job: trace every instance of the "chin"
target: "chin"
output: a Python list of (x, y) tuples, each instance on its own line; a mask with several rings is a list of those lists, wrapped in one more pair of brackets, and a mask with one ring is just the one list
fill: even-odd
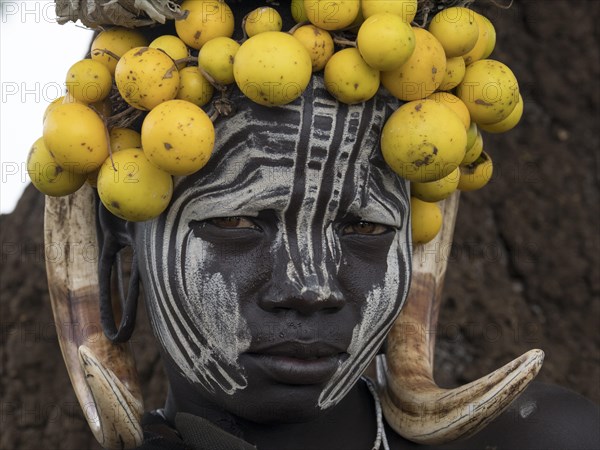
[(224, 407), (231, 413), (245, 420), (262, 424), (311, 422), (327, 412), (318, 406), (318, 398), (325, 385), (297, 385), (273, 384), (255, 389), (250, 382), (247, 388), (224, 400)]

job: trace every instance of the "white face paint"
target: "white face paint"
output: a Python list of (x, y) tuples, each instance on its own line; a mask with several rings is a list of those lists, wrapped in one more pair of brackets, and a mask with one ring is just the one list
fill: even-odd
[[(225, 284), (222, 274), (207, 272), (203, 255), (211, 253), (210, 244), (194, 238), (188, 224), (191, 219), (187, 216), (194, 213), (194, 208), (179, 211), (174, 203), (164, 223), (152, 222), (146, 231), (147, 243), (144, 247), (146, 254), (142, 257), (146, 263), (144, 280), (149, 280), (143, 284), (147, 293), (147, 300), (155, 333), (161, 345), (173, 359), (185, 377), (192, 382), (201, 384), (207, 390), (221, 389), (231, 395), (237, 389), (245, 387), (246, 383), (236, 362), (239, 353), (247, 348), (250, 342), (245, 321), (240, 312), (240, 300), (234, 287)], [(180, 211), (182, 215), (179, 221), (177, 216)], [(161, 224), (165, 229), (156, 230)], [(235, 369), (227, 370), (228, 365)], [(227, 320), (214, 320), (220, 318)]]
[[(174, 198), (167, 212), (156, 220), (139, 225), (137, 232), (142, 275), (153, 327), (165, 354), (174, 362), (183, 377), (207, 392), (221, 392), (231, 395), (253, 388), (253, 376), (239, 359), (264, 337), (266, 324), (279, 331), (270, 337), (276, 341), (320, 340), (335, 327), (347, 355), (312, 402), (323, 410), (337, 404), (351, 388), (380, 347), (405, 298), (410, 278), (408, 185), (389, 170), (379, 155), (379, 132), (391, 110), (382, 98), (362, 105), (342, 106), (325, 95), (321, 80), (315, 77), (308, 95), (286, 107), (267, 109), (253, 105), (218, 123), (216, 153), (200, 174), (177, 180)], [(243, 216), (262, 224), (261, 230), (231, 231), (218, 230), (207, 219)], [(386, 237), (346, 236), (344, 226), (360, 220), (390, 227)], [(340, 315), (323, 316), (319, 304), (325, 305), (334, 298)], [(305, 299), (312, 301), (311, 311), (284, 303), (290, 299)], [(291, 314), (310, 336), (306, 337), (288, 327)], [(271, 306), (285, 305), (285, 316)]]

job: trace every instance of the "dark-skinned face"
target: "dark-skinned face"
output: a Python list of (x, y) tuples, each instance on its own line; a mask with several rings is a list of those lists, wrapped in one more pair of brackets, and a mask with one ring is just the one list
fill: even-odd
[(167, 360), (171, 379), (188, 384), (189, 397), (212, 403), (236, 415), (258, 422), (304, 420), (335, 405), (351, 388), (380, 347), (405, 298), (410, 277), (408, 185), (389, 170), (379, 155), (379, 133), (391, 109), (383, 97), (358, 106), (339, 105), (324, 93), (321, 80), (315, 77), (305, 96), (289, 106), (274, 108), (260, 107), (238, 97), (239, 113), (217, 123), (215, 153), (208, 165), (195, 175), (177, 180), (171, 206), (160, 218), (137, 225), (135, 233), (141, 272), (152, 326)]

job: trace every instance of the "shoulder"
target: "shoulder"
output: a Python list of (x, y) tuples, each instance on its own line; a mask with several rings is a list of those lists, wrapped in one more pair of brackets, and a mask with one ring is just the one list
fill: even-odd
[(144, 439), (143, 444), (136, 450), (191, 450), (191, 447), (185, 444), (177, 430), (165, 418), (161, 410), (157, 410), (145, 413), (142, 419), (142, 425), (144, 433)]
[(585, 450), (600, 449), (600, 408), (586, 398), (570, 390), (555, 385), (534, 382), (501, 415), (476, 434), (466, 439), (435, 447), (423, 447), (404, 440), (389, 429), (391, 449), (420, 449), (427, 448), (444, 450), (493, 449), (498, 450), (567, 448), (571, 450)]
[(563, 387), (544, 383), (533, 382), (523, 393), (506, 411), (472, 439), (480, 441), (485, 440), (494, 446), (494, 441), (498, 442), (498, 448), (527, 448), (532, 449), (547, 448), (596, 449), (600, 448), (600, 408), (585, 397)]

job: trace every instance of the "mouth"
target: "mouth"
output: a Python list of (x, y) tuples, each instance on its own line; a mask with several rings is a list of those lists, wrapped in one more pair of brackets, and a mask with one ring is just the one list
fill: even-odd
[(338, 346), (320, 342), (315, 343), (285, 342), (266, 347), (253, 349), (243, 355), (270, 377), (279, 383), (297, 385), (308, 385), (324, 383), (330, 379), (340, 366), (349, 356), (344, 350)]

